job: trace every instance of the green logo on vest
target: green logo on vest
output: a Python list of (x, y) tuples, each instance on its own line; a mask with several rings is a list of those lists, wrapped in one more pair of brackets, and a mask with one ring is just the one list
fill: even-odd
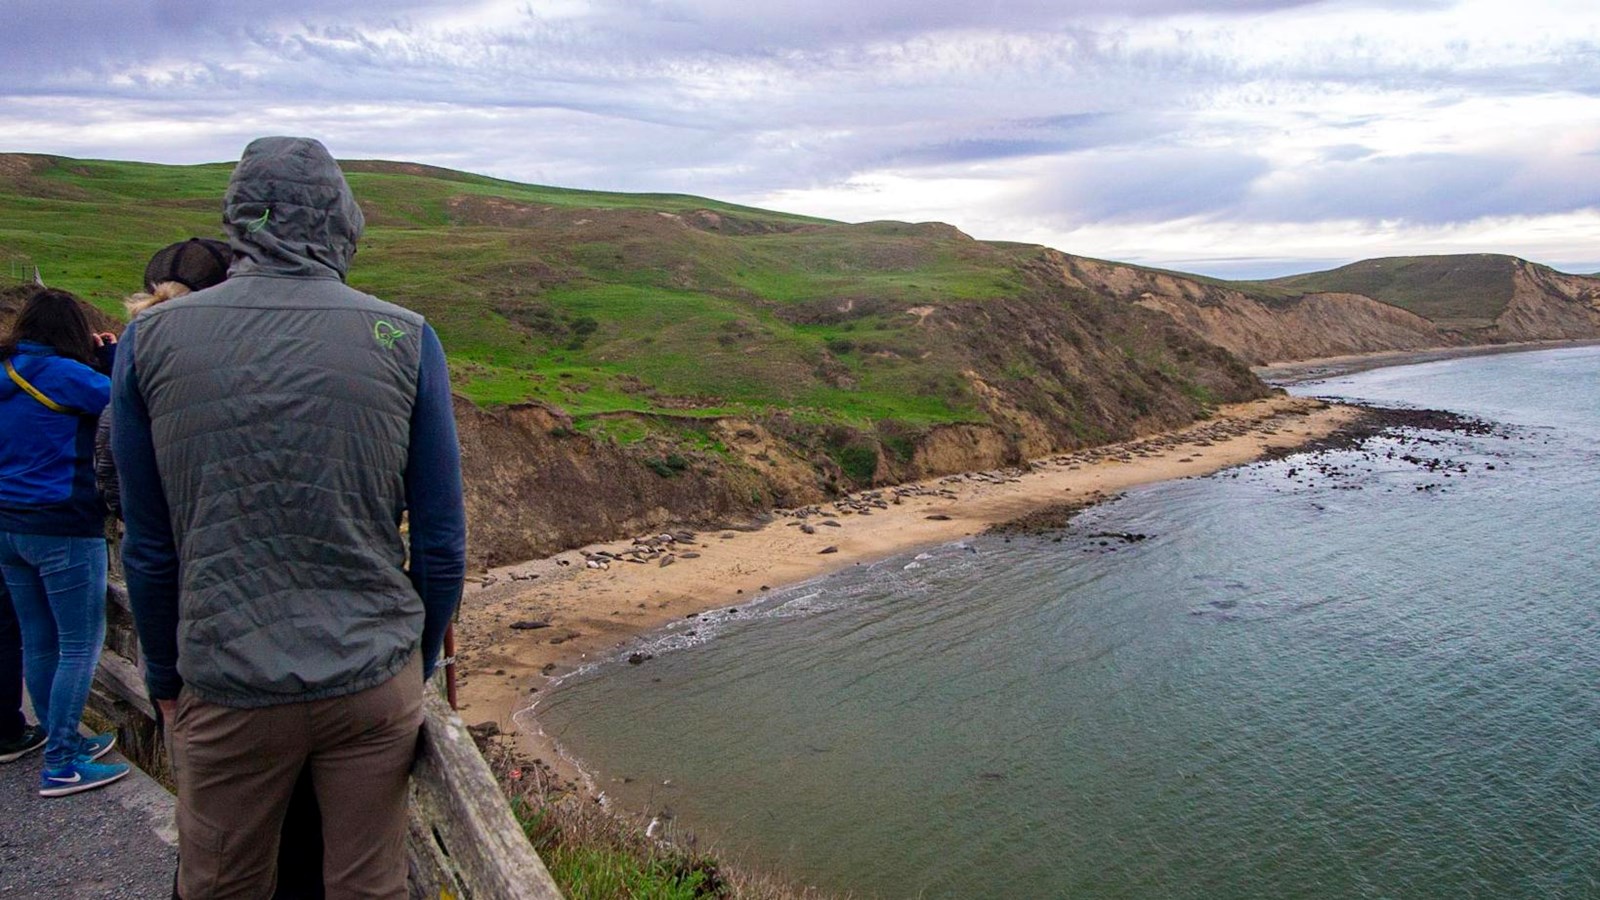
[(405, 337), (407, 333), (384, 320), (379, 320), (374, 325), (373, 331), (375, 339), (386, 349), (392, 349), (398, 339)]

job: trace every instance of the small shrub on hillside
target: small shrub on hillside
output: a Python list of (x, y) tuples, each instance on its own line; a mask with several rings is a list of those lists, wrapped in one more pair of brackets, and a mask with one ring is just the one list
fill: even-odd
[(905, 435), (892, 435), (883, 438), (883, 445), (896, 459), (903, 463), (908, 463), (914, 458), (916, 446), (913, 440)]
[(592, 317), (581, 316), (568, 322), (568, 327), (571, 333), (571, 338), (563, 347), (569, 350), (577, 350), (582, 348), (590, 337), (599, 329), (599, 322)]
[(864, 485), (872, 483), (877, 470), (878, 456), (876, 448), (867, 444), (854, 444), (840, 449), (837, 453), (836, 459), (842, 471), (854, 482)]
[(912, 388), (916, 396), (941, 400), (948, 406), (957, 407), (971, 403), (973, 399), (971, 390), (966, 380), (952, 373), (936, 373), (916, 376)]
[(545, 337), (554, 338), (564, 337), (569, 330), (556, 312), (543, 303), (508, 304), (495, 306), (493, 310), (513, 323)]
[(1203, 407), (1214, 407), (1218, 402), (1215, 392), (1203, 385), (1192, 382), (1183, 385), (1182, 389), (1184, 393), (1196, 401)]
[(669, 478), (687, 469), (689, 465), (689, 461), (681, 455), (676, 453), (672, 453), (662, 457), (650, 458), (645, 460), (644, 464), (662, 478)]

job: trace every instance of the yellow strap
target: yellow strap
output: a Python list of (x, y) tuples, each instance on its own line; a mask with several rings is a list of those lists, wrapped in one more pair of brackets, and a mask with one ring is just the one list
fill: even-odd
[(9, 359), (5, 363), (5, 368), (11, 380), (40, 403), (53, 411), (66, 414), (77, 414), (78, 411), (57, 403), (39, 390), (18, 373)]

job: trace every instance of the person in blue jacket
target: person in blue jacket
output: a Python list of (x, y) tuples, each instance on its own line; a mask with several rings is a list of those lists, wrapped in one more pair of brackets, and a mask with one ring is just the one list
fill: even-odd
[(92, 464), (96, 418), (108, 403), (115, 336), (94, 334), (77, 299), (65, 291), (42, 289), (28, 299), (0, 348), (5, 377), (0, 380), (0, 569), (9, 590), (22, 635), (25, 681), (47, 735), (39, 793), (47, 797), (63, 796), (103, 786), (128, 775), (128, 765), (95, 763), (115, 742), (111, 734), (84, 740), (79, 734), (80, 721), (104, 639), (107, 554), (103, 528), (104, 508), (97, 495)]

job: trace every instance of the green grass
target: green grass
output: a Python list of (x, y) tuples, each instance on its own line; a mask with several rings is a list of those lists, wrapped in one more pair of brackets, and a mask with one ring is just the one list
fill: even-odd
[[(1040, 249), (975, 241), (947, 226), (878, 222), (851, 225), (675, 194), (626, 194), (529, 185), (406, 163), (349, 161), (344, 168), (369, 223), (348, 276), (351, 286), (423, 313), (438, 331), (449, 358), (455, 391), (485, 407), (536, 401), (567, 411), (578, 430), (626, 445), (658, 436), (699, 450), (714, 440), (673, 423), (730, 415), (760, 418), (781, 412), (796, 422), (872, 433), (885, 421), (907, 430), (989, 421), (964, 372), (978, 371), (986, 381), (1024, 385), (1040, 375), (1036, 359), (1008, 351), (1004, 359), (979, 358), (970, 335), (958, 338), (926, 313), (1036, 296), (1041, 287), (1028, 268)], [(123, 297), (139, 289), (144, 262), (162, 245), (191, 235), (220, 235), (221, 199), (232, 165), (177, 166), (0, 155), (0, 264), (22, 273), (36, 263), (47, 283), (76, 292), (110, 314), (119, 314)], [(854, 476), (865, 470), (864, 458), (847, 460)]]
[(576, 805), (572, 795), (527, 793), (510, 797), (511, 812), (559, 887), (569, 900), (694, 900), (724, 895), (713, 862), (682, 853), (663, 851), (642, 835), (631, 822)]
[(368, 160), (348, 160), (341, 163), (349, 181), (360, 197), (393, 198), (396, 194), (415, 198), (422, 192), (438, 200), (460, 193), (511, 200), (521, 203), (580, 209), (645, 209), (677, 213), (689, 213), (705, 210), (722, 215), (768, 224), (826, 224), (829, 220), (743, 206), (682, 194), (604, 192), (526, 184), (458, 171), (415, 164)]
[(596, 439), (624, 446), (640, 443), (650, 436), (652, 432), (650, 426), (645, 420), (635, 417), (604, 417), (595, 416), (577, 420), (577, 431)]
[(700, 872), (679, 873), (665, 860), (642, 861), (630, 854), (619, 851), (593, 848), (552, 851), (545, 861), (553, 877), (570, 900), (611, 900), (616, 897), (634, 900), (692, 900), (711, 895), (701, 892), (706, 876)]

